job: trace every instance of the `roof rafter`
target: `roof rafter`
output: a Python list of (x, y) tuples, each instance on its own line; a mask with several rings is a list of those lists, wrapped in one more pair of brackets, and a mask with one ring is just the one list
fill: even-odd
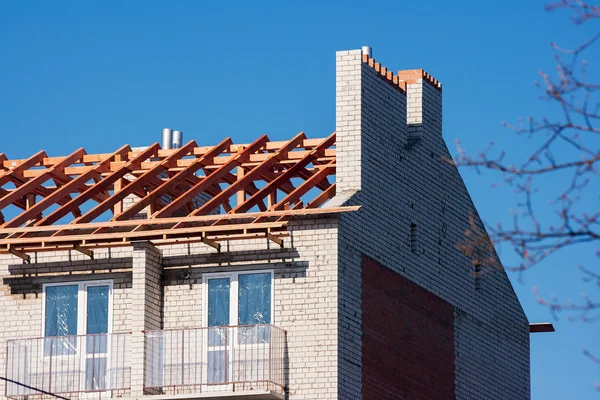
[[(219, 250), (219, 241), (255, 238), (262, 238), (282, 246), (287, 235), (287, 222), (293, 218), (352, 211), (352, 207), (318, 208), (335, 195), (335, 184), (328, 178), (335, 176), (336, 165), (335, 132), (323, 139), (308, 139), (301, 131), (289, 141), (270, 142), (266, 134), (249, 144), (234, 144), (229, 137), (214, 146), (198, 146), (192, 140), (180, 148), (162, 150), (157, 142), (145, 148), (132, 150), (127, 144), (111, 154), (88, 154), (81, 148), (64, 157), (48, 157), (43, 150), (24, 160), (10, 160), (0, 153), (0, 253), (11, 252), (25, 257), (29, 251), (74, 250), (93, 257), (94, 248), (124, 246), (135, 240), (149, 240), (158, 244), (187, 243), (202, 243)], [(13, 205), (23, 210), (5, 221), (1, 210)], [(76, 216), (72, 220), (62, 220), (70, 213)]]

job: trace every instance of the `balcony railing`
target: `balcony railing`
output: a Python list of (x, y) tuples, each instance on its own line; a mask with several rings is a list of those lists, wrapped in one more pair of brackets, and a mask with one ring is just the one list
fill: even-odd
[[(99, 397), (112, 397), (102, 395), (108, 391), (122, 391), (121, 395), (126, 395), (130, 387), (130, 361), (126, 351), (129, 347), (130, 333), (116, 333), (112, 334), (102, 334), (7, 340), (6, 363), (6, 378), (21, 384), (7, 382), (5, 386), (5, 397), (16, 400), (33, 399), (55, 399), (52, 395), (43, 393), (42, 391), (53, 394), (66, 395), (71, 399), (85, 397), (80, 394), (94, 392)], [(113, 397), (120, 394), (113, 392)]]
[(269, 325), (248, 325), (241, 326), (197, 328), (176, 330), (150, 331), (146, 333), (146, 362), (145, 389), (148, 394), (184, 394), (208, 392), (241, 392), (246, 391), (284, 393), (285, 330)]

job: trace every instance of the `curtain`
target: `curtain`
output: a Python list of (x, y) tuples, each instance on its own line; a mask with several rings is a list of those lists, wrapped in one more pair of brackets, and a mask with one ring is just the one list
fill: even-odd
[(257, 273), (255, 274), (240, 274), (238, 278), (239, 291), (238, 316), (238, 321), (239, 325), (250, 325), (239, 328), (239, 342), (244, 344), (259, 343), (268, 343), (270, 330), (268, 326), (255, 326), (258, 325), (267, 325), (271, 323), (271, 273)]
[[(72, 335), (77, 335), (77, 315), (78, 285), (66, 285), (64, 286), (46, 286), (45, 330), (45, 336), (50, 337)], [(45, 354), (71, 354), (75, 351), (76, 343), (75, 337), (67, 339), (50, 338), (45, 340)]]
[(271, 324), (271, 273), (258, 273), (256, 274), (240, 274), (238, 279), (239, 287), (239, 305), (238, 309), (239, 317), (239, 325), (262, 324)]
[(108, 333), (108, 322), (109, 290), (109, 286), (89, 286), (87, 289), (87, 330), (86, 334), (95, 336), (87, 336), (87, 350), (88, 354), (96, 353), (106, 353), (106, 347), (107, 335), (97, 335)]
[(230, 302), (230, 278), (220, 278), (218, 279), (210, 279), (208, 282), (208, 326), (226, 326), (230, 325), (230, 318), (229, 314)]

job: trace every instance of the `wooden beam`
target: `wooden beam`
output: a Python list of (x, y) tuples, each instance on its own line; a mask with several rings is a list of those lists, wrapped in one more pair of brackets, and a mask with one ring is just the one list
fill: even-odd
[(73, 246), (73, 250), (77, 251), (85, 255), (86, 255), (92, 259), (94, 258), (94, 253), (93, 251), (81, 246), (82, 245), (76, 244)]
[(267, 238), (271, 241), (277, 244), (282, 248), (284, 247), (284, 241), (280, 237), (276, 236), (270, 232), (267, 232)]
[(334, 183), (322, 192), (308, 203), (306, 207), (309, 208), (317, 208), (319, 207), (328, 200), (334, 197), (336, 193), (336, 183)]
[(112, 196), (94, 207), (85, 214), (73, 221), (73, 223), (85, 223), (93, 220), (109, 209), (111, 209), (114, 204), (121, 201), (135, 190), (141, 188), (157, 175), (162, 172), (172, 163), (174, 159), (178, 159), (188, 154), (196, 145), (195, 141), (191, 141), (178, 149), (156, 166), (143, 174), (132, 181), (120, 191), (116, 193), (113, 192)]
[[(169, 179), (153, 190), (146, 196), (138, 201), (127, 210), (116, 215), (111, 219), (116, 221), (125, 220), (132, 218), (145, 207), (159, 198), (167, 191), (185, 179), (190, 179), (196, 175), (194, 175), (206, 162), (211, 162), (214, 157), (219, 154), (231, 145), (231, 138), (227, 138), (214, 147), (183, 170), (177, 173)], [(182, 193), (178, 198), (186, 194)], [(187, 200), (190, 200), (194, 197), (191, 197)], [(200, 185), (199, 181), (196, 185)]]
[(245, 174), (244, 177), (238, 180), (222, 191), (219, 195), (214, 197), (208, 201), (201, 207), (190, 214), (192, 216), (206, 214), (226, 200), (235, 192), (246, 185), (251, 182), (265, 170), (270, 168), (283, 158), (287, 157), (288, 153), (298, 146), (305, 138), (304, 132), (301, 132), (289, 141), (269, 158), (259, 165)]
[[(20, 159), (10, 160), (2, 153), (0, 153), (0, 169), (9, 169), (19, 167), (23, 164), (29, 161), (29, 159)], [(88, 165), (95, 163), (101, 162), (112, 156), (110, 153), (100, 153), (96, 154), (85, 154), (81, 163)], [(47, 157), (44, 151), (43, 156), (39, 161), (39, 165), (50, 167), (60, 162), (65, 158), (64, 156), (54, 157)], [(323, 140), (318, 138), (306, 138), (299, 147), (308, 150), (310, 150), (317, 145)], [(274, 141), (265, 143), (265, 150), (270, 151), (277, 150), (286, 144), (286, 141)], [(194, 148), (193, 155), (197, 157), (201, 156), (212, 149), (213, 146), (199, 146)], [(237, 153), (239, 147), (246, 147), (250, 144), (232, 144), (223, 152), (233, 154)], [(157, 153), (157, 157), (161, 159), (165, 158), (178, 149), (160, 149)], [(123, 154), (123, 161), (127, 162), (136, 157), (137, 152), (130, 149), (127, 153)], [(161, 146), (157, 143), (154, 143), (150, 146)], [(22, 170), (28, 169), (28, 166)]]
[[(130, 149), (128, 145), (125, 145), (112, 154), (110, 158), (100, 163), (86, 173), (75, 178), (66, 184), (42, 199), (33, 206), (6, 223), (1, 228), (9, 228), (19, 226), (29, 220), (41, 215), (43, 211), (63, 198), (66, 194), (78, 191), (81, 188), (87, 188), (77, 198), (64, 205), (63, 207), (74, 207), (82, 204), (80, 197), (87, 193), (95, 192), (97, 186), (87, 187), (86, 182), (106, 168), (111, 159), (117, 155), (127, 151)], [(68, 214), (69, 210), (63, 214)], [(63, 216), (62, 214), (59, 218)]]
[(36, 165), (40, 164), (46, 155), (45, 151), (40, 151), (29, 158), (18, 164), (13, 161), (5, 160), (4, 165), (8, 169), (0, 174), (0, 186), (1, 186), (8, 182), (11, 176), (15, 174), (19, 175), (24, 171)]
[(283, 183), (288, 181), (309, 164), (321, 153), (327, 148), (335, 143), (336, 138), (335, 133), (323, 140), (320, 144), (316, 146), (314, 150), (308, 154), (296, 164), (269, 183), (243, 203), (239, 203), (231, 212), (245, 212), (252, 208), (259, 201), (268, 195), (276, 191)]
[(33, 192), (37, 189), (39, 190), (43, 183), (51, 178), (54, 169), (59, 170), (64, 168), (74, 162), (80, 159), (85, 152), (84, 148), (80, 148), (67, 157), (60, 163), (46, 170), (35, 178), (28, 180), (7, 195), (0, 198), (0, 210), (4, 208), (15, 200)]
[(133, 239), (158, 237), (165, 238), (177, 235), (186, 235), (208, 233), (235, 232), (247, 229), (253, 230), (258, 229), (279, 228), (285, 226), (287, 222), (283, 221), (281, 222), (267, 222), (259, 224), (251, 224), (247, 223), (226, 225), (216, 227), (206, 226), (189, 227), (177, 229), (157, 229), (153, 230), (104, 233), (100, 233), (92, 235), (84, 234), (65, 235), (45, 237), (30, 237), (14, 239), (0, 239), (0, 245), (7, 245), (23, 247), (28, 244), (38, 244), (40, 243), (49, 244), (65, 242), (70, 243), (79, 243), (86, 240), (86, 246), (91, 243), (104, 240), (113, 241), (116, 239), (121, 239), (126, 242)]
[(251, 221), (257, 218), (278, 218), (282, 216), (315, 216), (340, 213), (345, 212), (351, 212), (359, 210), (361, 206), (344, 206), (342, 207), (303, 209), (287, 211), (286, 210), (237, 214), (227, 214), (178, 217), (144, 220), (132, 220), (105, 222), (98, 222), (82, 224), (68, 224), (56, 226), (37, 226), (0, 229), (0, 235), (16, 233), (30, 233), (55, 232), (59, 230), (66, 231), (87, 231), (105, 227), (116, 228), (135, 228), (141, 225), (151, 227), (157, 227), (172, 226), (184, 221), (188, 223), (210, 223), (218, 220), (237, 221)]
[(296, 202), (319, 182), (327, 178), (331, 171), (334, 167), (321, 169), (307, 180), (298, 186), (296, 190), (285, 197), (279, 203), (272, 207), (273, 210), (279, 210), (283, 208), (286, 203), (294, 203)]
[(207, 238), (206, 234), (203, 234), (201, 239), (202, 243), (204, 243), (214, 248), (219, 252), (221, 251), (221, 245), (217, 242), (213, 240)]
[(16, 249), (12, 247), (9, 244), (8, 248), (8, 252), (22, 259), (28, 263), (30, 263), (30, 256), (24, 252)]
[[(191, 188), (185, 193), (154, 214), (151, 218), (162, 218), (170, 216), (184, 204), (198, 194), (203, 192), (209, 187), (220, 181), (223, 176), (230, 173), (231, 170), (239, 165), (246, 157), (262, 148), (268, 141), (268, 135), (263, 135), (253, 143), (239, 153), (226, 164), (203, 179), (196, 185)], [(217, 196), (210, 200), (218, 198), (223, 198), (224, 190)], [(219, 204), (215, 204), (210, 210), (214, 209)], [(205, 207), (211, 200), (201, 207)], [(190, 215), (194, 215), (192, 212)]]
[(115, 181), (121, 178), (131, 171), (136, 166), (146, 159), (156, 154), (159, 147), (158, 143), (155, 144), (138, 153), (137, 156), (132, 159), (119, 169), (103, 179), (103, 180), (73, 199), (66, 205), (60, 208), (59, 208), (49, 215), (36, 223), (36, 226), (51, 224), (55, 222), (70, 212), (72, 207), (76, 207), (91, 199), (95, 194), (101, 192), (110, 188)]

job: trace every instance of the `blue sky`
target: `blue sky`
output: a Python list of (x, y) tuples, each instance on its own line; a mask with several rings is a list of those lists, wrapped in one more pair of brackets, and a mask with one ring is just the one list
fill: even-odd
[[(520, 115), (546, 115), (555, 111), (541, 100), (532, 85), (539, 69), (554, 69), (550, 41), (573, 46), (592, 30), (568, 24), (566, 12), (548, 14), (542, 10), (544, 2), (507, 0), (502, 2), (458, 1), (360, 3), (348, 2), (228, 2), (226, 7), (217, 2), (184, 1), (88, 2), (60, 1), (7, 1), (0, 3), (0, 45), (3, 55), (0, 65), (0, 95), (1, 149), (11, 158), (22, 158), (44, 149), (51, 155), (63, 155), (83, 146), (91, 153), (108, 152), (128, 143), (137, 147), (159, 140), (162, 127), (184, 130), (186, 140), (194, 139), (201, 144), (215, 144), (226, 136), (245, 143), (265, 132), (278, 141), (304, 130), (310, 137), (324, 137), (335, 129), (335, 51), (372, 45), (375, 58), (391, 69), (424, 68), (444, 84), (444, 136), (453, 153), (456, 137), (471, 151), (485, 147), (491, 139), (523, 156), (528, 142), (513, 143), (511, 133), (501, 126), (501, 120), (514, 121)], [(562, 318), (554, 322), (557, 333), (532, 335), (532, 399), (596, 399), (599, 395), (593, 387), (593, 380), (600, 380), (600, 369), (582, 355), (583, 347), (600, 354), (600, 325), (574, 323)], [(563, 253), (521, 277), (510, 275), (530, 321), (552, 320), (548, 310), (537, 305), (531, 289), (536, 284), (544, 294), (576, 299), (592, 286), (583, 283), (576, 265), (594, 263), (591, 248)], [(515, 199), (508, 189), (490, 190), (494, 176), (461, 171), (485, 221), (506, 220)], [(513, 262), (508, 247), (499, 250), (504, 261)], [(598, 65), (600, 57), (597, 51), (590, 61)]]

